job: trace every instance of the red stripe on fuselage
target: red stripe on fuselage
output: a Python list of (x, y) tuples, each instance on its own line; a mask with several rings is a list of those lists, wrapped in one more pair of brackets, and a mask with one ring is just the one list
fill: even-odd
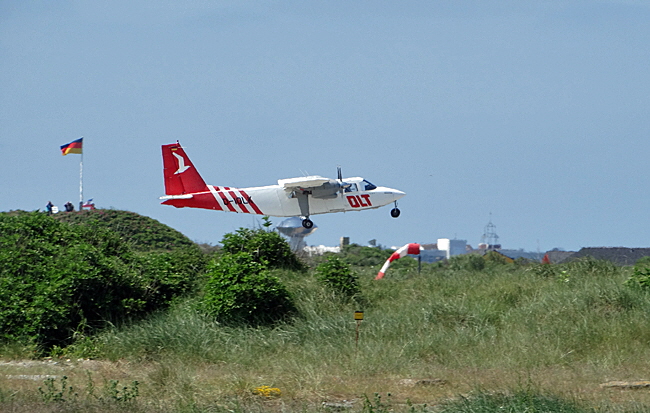
[[(258, 214), (263, 215), (263, 213), (259, 207), (255, 204), (250, 196), (244, 191), (240, 189), (227, 187), (217, 187), (211, 186), (212, 193), (216, 200), (221, 199), (222, 203), (227, 207), (230, 212), (240, 212), (237, 208), (238, 206), (242, 213)], [(249, 210), (246, 206), (247, 204), (253, 211)]]
[(214, 186), (210, 185), (208, 185), (208, 187), (210, 190), (211, 195), (214, 200), (216, 207), (212, 209), (223, 211), (223, 208), (220, 203), (217, 194), (218, 194)]
[(259, 208), (252, 199), (245, 191), (241, 190), (239, 190), (242, 196), (247, 200), (249, 204), (255, 212), (257, 214), (263, 215), (262, 211)]
[[(224, 205), (232, 212), (237, 212), (233, 206), (232, 206), (230, 201), (228, 200), (226, 196), (219, 188), (220, 187), (215, 187), (215, 189), (218, 193), (223, 202)], [(223, 189), (229, 189), (224, 187)]]
[(234, 192), (235, 191), (231, 190), (228, 193), (230, 194), (232, 198), (232, 202), (233, 202), (241, 209), (243, 213), (250, 213), (246, 207), (244, 203), (245, 201), (242, 197), (238, 197)]

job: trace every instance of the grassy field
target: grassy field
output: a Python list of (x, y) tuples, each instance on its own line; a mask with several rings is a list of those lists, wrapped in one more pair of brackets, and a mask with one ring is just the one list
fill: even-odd
[[(422, 271), (392, 268), (382, 281), (373, 281), (377, 268), (359, 268), (362, 301), (343, 301), (317, 283), (311, 273), (276, 272), (294, 296), (301, 315), (291, 323), (269, 328), (224, 327), (194, 312), (193, 301), (178, 303), (171, 311), (127, 327), (113, 329), (93, 338), (79, 338), (77, 344), (52, 360), (26, 360), (30, 349), (3, 347), (0, 368), (0, 412), (128, 411), (133, 412), (278, 412), (282, 411), (447, 412), (588, 412), (650, 412), (650, 389), (634, 390), (602, 387), (603, 382), (650, 380), (650, 294), (624, 284), (632, 270), (589, 259), (568, 265), (548, 267), (490, 263), (479, 271), (466, 259), (445, 266), (424, 266)], [(364, 320), (357, 325), (353, 317), (355, 309), (364, 311)]]

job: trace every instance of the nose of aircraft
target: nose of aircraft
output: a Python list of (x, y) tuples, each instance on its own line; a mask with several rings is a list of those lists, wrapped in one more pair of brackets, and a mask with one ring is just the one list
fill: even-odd
[(387, 199), (387, 203), (389, 203), (397, 200), (405, 196), (406, 194), (405, 192), (398, 190), (390, 188), (384, 187), (380, 187), (382, 188), (376, 188), (379, 190), (385, 195)]
[(391, 192), (394, 198), (394, 200), (397, 200), (405, 196), (407, 194), (404, 192), (399, 190), (393, 189), (391, 189)]

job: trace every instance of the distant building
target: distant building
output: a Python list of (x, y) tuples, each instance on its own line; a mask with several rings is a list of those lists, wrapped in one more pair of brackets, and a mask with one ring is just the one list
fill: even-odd
[(547, 251), (545, 255), (548, 256), (549, 262), (552, 263), (558, 263), (563, 262), (570, 258), (570, 257), (577, 252), (573, 251), (567, 251), (561, 250), (557, 248), (554, 248), (553, 250)]
[(452, 256), (458, 255), (465, 254), (467, 250), (466, 248), (467, 242), (466, 240), (451, 239), (445, 238), (440, 238), (437, 242), (438, 249), (445, 252), (446, 256), (444, 256), (448, 259)]
[(590, 257), (601, 260), (608, 260), (617, 265), (625, 266), (630, 265), (634, 265), (639, 259), (650, 256), (650, 248), (637, 248), (615, 247), (585, 247), (567, 257), (560, 262), (567, 262), (586, 257)]
[(339, 253), (342, 249), (339, 247), (330, 247), (322, 245), (318, 245), (320, 246), (306, 246), (301, 250), (308, 254), (308, 256), (319, 256), (324, 254), (327, 252), (335, 253)]
[(528, 260), (541, 262), (543, 258), (544, 254), (539, 252), (535, 252), (525, 251), (522, 249), (512, 250), (514, 249), (499, 249), (498, 251), (503, 255), (508, 257), (514, 260), (522, 258)]
[(425, 249), (420, 251), (421, 262), (431, 263), (441, 261), (446, 259), (446, 252), (435, 249)]
[(450, 258), (450, 257), (467, 253), (467, 241), (463, 240), (443, 238), (437, 239), (437, 244), (426, 244), (422, 245), (424, 249), (420, 251), (421, 260), (424, 262), (435, 262)]

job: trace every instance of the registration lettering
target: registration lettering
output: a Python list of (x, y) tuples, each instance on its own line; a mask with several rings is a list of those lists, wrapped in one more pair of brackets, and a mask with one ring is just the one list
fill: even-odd
[(251, 204), (249, 203), (253, 200), (252, 199), (249, 195), (245, 197), (236, 197), (232, 200), (222, 197), (223, 202), (224, 200), (224, 205), (226, 205), (230, 203), (234, 203), (237, 205)]

